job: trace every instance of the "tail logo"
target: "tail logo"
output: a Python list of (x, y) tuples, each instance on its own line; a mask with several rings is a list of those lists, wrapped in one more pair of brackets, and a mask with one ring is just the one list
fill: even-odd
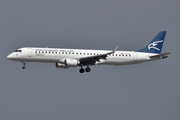
[(157, 46), (159, 42), (160, 43), (164, 41), (162, 40), (160, 41), (156, 41), (152, 43), (149, 44), (148, 47), (149, 50), (152, 48), (157, 50), (160, 51), (160, 49), (154, 46)]

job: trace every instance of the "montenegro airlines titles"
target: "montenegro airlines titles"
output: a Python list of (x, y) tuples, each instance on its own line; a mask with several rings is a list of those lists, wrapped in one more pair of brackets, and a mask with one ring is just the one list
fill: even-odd
[[(145, 62), (155, 60), (166, 58), (168, 57), (167, 55), (171, 53), (169, 52), (161, 54), (162, 47), (165, 39), (166, 31), (160, 31), (154, 38), (146, 47), (137, 51), (117, 51), (118, 46), (113, 50), (112, 51), (106, 50), (95, 50), (75, 49), (70, 49), (50, 48), (40, 48), (28, 47), (20, 48), (16, 50), (7, 56), (7, 60), (8, 59), (16, 61), (20, 61), (23, 63), (23, 67), (21, 68), (25, 69), (25, 63), (28, 62), (48, 62), (55, 63), (56, 68), (64, 68), (80, 66), (81, 67), (79, 71), (80, 73), (89, 72), (91, 71), (90, 66), (95, 65), (116, 65), (114, 66), (133, 64)], [(83, 66), (86, 66), (85, 71), (83, 68)]]

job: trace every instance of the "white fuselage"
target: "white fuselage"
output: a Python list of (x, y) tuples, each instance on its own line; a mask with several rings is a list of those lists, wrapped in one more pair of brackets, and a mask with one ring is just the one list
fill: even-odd
[[(7, 56), (7, 58), (13, 60), (17, 61), (34, 62), (46, 62), (59, 63), (64, 64), (64, 60), (68, 58), (73, 59), (80, 60), (78, 59), (92, 56), (95, 56), (108, 53), (112, 51), (104, 50), (95, 50), (77, 49), (70, 49), (52, 48), (40, 48), (27, 47), (23, 48), (20, 48), (21, 52), (14, 52)], [(115, 51), (115, 53), (111, 54), (106, 57), (106, 59), (101, 59), (94, 64), (97, 65), (101, 64), (110, 65), (121, 65), (134, 64), (148, 61), (155, 60), (157, 59), (153, 59), (149, 57), (157, 54), (149, 53), (148, 53), (129, 51)]]
[[(161, 54), (161, 50), (164, 42), (165, 34), (166, 36), (166, 31), (160, 31), (148, 45), (144, 48), (137, 51), (117, 51), (118, 46), (113, 50), (112, 51), (106, 50), (97, 50), (77, 49), (72, 49), (52, 48), (41, 48), (27, 47), (21, 48), (8, 55), (7, 58), (11, 60), (20, 61), (22, 62), (24, 66), (21, 68), (25, 69), (26, 67), (25, 66), (25, 62), (50, 62), (55, 63), (56, 68), (64, 68), (80, 66), (81, 67), (79, 71), (80, 73), (84, 73), (84, 71), (89, 72), (92, 70), (88, 66), (95, 65), (116, 65), (114, 66), (133, 64), (150, 61), (154, 60), (163, 59), (168, 57), (167, 55), (171, 53), (169, 52)], [(85, 70), (83, 66), (87, 66)]]

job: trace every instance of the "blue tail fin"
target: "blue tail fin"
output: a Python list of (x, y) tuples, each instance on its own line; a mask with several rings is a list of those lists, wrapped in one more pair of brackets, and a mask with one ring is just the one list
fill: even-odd
[(166, 33), (166, 31), (160, 31), (154, 38), (146, 47), (142, 49), (137, 51), (138, 52), (145, 52), (150, 53), (161, 54), (161, 52), (163, 45)]

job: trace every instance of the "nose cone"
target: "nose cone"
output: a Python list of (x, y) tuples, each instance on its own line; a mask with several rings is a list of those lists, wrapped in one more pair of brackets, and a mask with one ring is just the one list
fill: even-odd
[(11, 60), (13, 58), (12, 54), (9, 54), (7, 57), (7, 59)]

